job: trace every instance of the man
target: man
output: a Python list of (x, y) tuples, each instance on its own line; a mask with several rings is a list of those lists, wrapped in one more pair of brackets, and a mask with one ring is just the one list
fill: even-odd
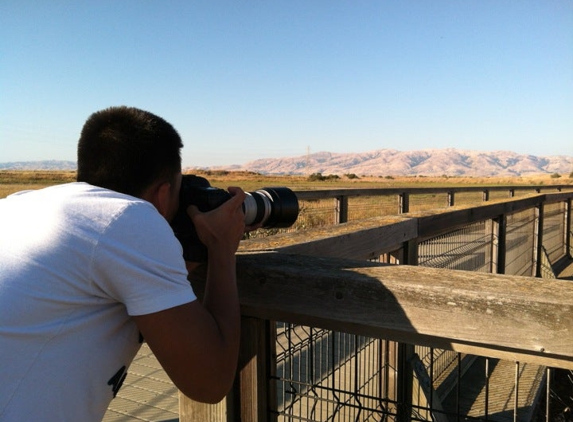
[(240, 314), (236, 286), (235, 253), (245, 229), (242, 205), (245, 195), (239, 188), (229, 188), (232, 197), (220, 207), (205, 214), (190, 206), (188, 213), (209, 253), (205, 295), (202, 304), (197, 300), (189, 284), (181, 247), (168, 223), (177, 211), (181, 180), (180, 137), (173, 127), (160, 117), (135, 108), (115, 107), (92, 114), (84, 126), (78, 145), (78, 182), (15, 194), (0, 201), (0, 416), (1, 421), (100, 420), (124, 379), (128, 367), (144, 338), (177, 387), (190, 398), (206, 402), (216, 402), (222, 399), (231, 387), (236, 368), (240, 333)]

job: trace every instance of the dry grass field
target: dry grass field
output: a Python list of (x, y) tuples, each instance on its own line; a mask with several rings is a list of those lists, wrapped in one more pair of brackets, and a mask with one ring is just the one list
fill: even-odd
[[(207, 178), (213, 186), (225, 189), (230, 186), (239, 186), (247, 192), (270, 186), (285, 186), (295, 190), (331, 190), (345, 188), (416, 188), (481, 187), (569, 185), (573, 187), (573, 179), (565, 176), (557, 178), (547, 175), (532, 177), (498, 177), (494, 178), (472, 177), (421, 177), (417, 176), (403, 177), (369, 177), (352, 175), (315, 177), (311, 176), (270, 176), (249, 172), (205, 171), (197, 171), (193, 173)], [(0, 171), (0, 198), (21, 190), (37, 189), (56, 184), (75, 181), (75, 171)], [(350, 198), (348, 221), (384, 215), (390, 215), (398, 213), (398, 204), (396, 196)], [(303, 201), (300, 205), (299, 219), (289, 231), (332, 224), (334, 217), (334, 207), (332, 199)], [(418, 194), (410, 197), (410, 211), (417, 211), (442, 208), (446, 205), (446, 195)], [(466, 205), (481, 202), (481, 192), (461, 193), (456, 195), (456, 205)], [(490, 201), (506, 199), (508, 193), (499, 192), (491, 196)], [(275, 233), (274, 229), (268, 232), (260, 230), (250, 236), (265, 236)]]
[(0, 198), (3, 198), (12, 193), (24, 190), (29, 190), (38, 189), (52, 185), (66, 183), (75, 181), (76, 177), (76, 173), (72, 171), (0, 171)]
[[(310, 176), (268, 176), (255, 173), (243, 172), (209, 171), (197, 171), (196, 174), (207, 178), (213, 186), (224, 188), (232, 185), (239, 186), (246, 190), (252, 190), (266, 186), (286, 186), (294, 190), (308, 190), (350, 188), (435, 187), (492, 186), (515, 185), (573, 185), (573, 179), (566, 176), (556, 178), (549, 175), (544, 175), (524, 177), (432, 177), (407, 176), (401, 177), (369, 177), (363, 176), (352, 178), (345, 176), (334, 178), (327, 177), (327, 180), (310, 180)], [(0, 198), (21, 190), (37, 189), (51, 185), (75, 181), (76, 175), (74, 171), (0, 171)]]
[(213, 186), (225, 187), (230, 183), (236, 183), (247, 190), (272, 185), (286, 186), (296, 190), (334, 189), (341, 188), (382, 188), (405, 187), (452, 187), (475, 186), (530, 185), (573, 185), (573, 179), (566, 176), (556, 178), (549, 175), (542, 175), (522, 177), (472, 177), (462, 176), (458, 177), (446, 176), (433, 177), (425, 176), (395, 176), (391, 177), (361, 176), (354, 178), (343, 176), (336, 178), (328, 178), (323, 181), (311, 181), (309, 176), (267, 176), (254, 173), (242, 172), (208, 171), (201, 171), (193, 173), (207, 178)]

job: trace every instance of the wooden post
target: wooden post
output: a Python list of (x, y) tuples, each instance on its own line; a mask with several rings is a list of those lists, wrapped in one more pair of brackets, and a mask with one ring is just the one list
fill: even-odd
[(232, 417), (233, 413), (232, 409), (230, 405), (232, 402), (228, 396), (220, 402), (216, 404), (207, 404), (194, 401), (179, 392), (179, 420), (182, 422), (229, 422), (234, 421)]
[(339, 224), (344, 223), (348, 221), (348, 196), (343, 195), (335, 197), (335, 224)]
[(560, 208), (562, 211), (563, 220), (562, 218), (562, 225), (563, 229), (561, 234), (562, 242), (562, 247), (563, 257), (567, 257), (569, 249), (567, 241), (569, 237), (568, 228), (568, 220), (569, 216), (568, 201), (566, 200), (560, 203)]
[(402, 264), (407, 265), (418, 265), (418, 239), (412, 239), (404, 242), (403, 247), (404, 251)]
[(449, 207), (453, 207), (455, 204), (455, 195), (454, 191), (448, 191), (447, 196), (447, 206)]
[(542, 264), (543, 242), (543, 235), (544, 213), (544, 204), (540, 203), (535, 209), (536, 217), (536, 222), (534, 236), (534, 243), (535, 249), (534, 253), (535, 263), (535, 277), (542, 277)]
[(239, 362), (239, 389), (234, 393), (238, 402), (236, 408), (240, 409), (240, 421), (263, 422), (268, 420), (268, 384), (269, 380), (268, 371), (270, 365), (269, 360), (269, 352), (270, 344), (269, 339), (270, 331), (271, 322), (259, 319), (242, 317), (242, 338)]
[(565, 211), (566, 215), (565, 222), (565, 253), (568, 258), (571, 258), (572, 255), (571, 252), (571, 199), (567, 199), (565, 202)]
[[(401, 422), (409, 422), (412, 416), (413, 386), (414, 380), (413, 373), (413, 369), (410, 363), (415, 353), (415, 345), (399, 342), (397, 346), (396, 367), (398, 372), (396, 382), (396, 387), (398, 411), (398, 416), (397, 420)], [(404, 265), (418, 265), (418, 242), (416, 238), (415, 240), (410, 240), (404, 243)]]
[(496, 273), (501, 274), (505, 274), (506, 266), (506, 254), (507, 252), (506, 243), (507, 221), (507, 217), (505, 214), (494, 220), (495, 233), (497, 238), (496, 258), (497, 264)]
[(224, 400), (216, 404), (207, 404), (194, 401), (179, 393), (179, 410), (181, 422), (227, 422), (238, 421), (263, 422), (268, 420), (268, 385), (269, 351), (270, 347), (269, 338), (269, 332), (270, 322), (256, 318), (243, 317), (241, 321), (241, 343), (238, 366), (238, 372), (233, 389)]
[(482, 193), (482, 201), (485, 202), (489, 201), (489, 191), (488, 189), (484, 189)]
[(486, 243), (486, 248), (485, 253), (486, 259), (490, 260), (488, 267), (490, 273), (497, 273), (498, 263), (498, 244), (499, 246), (498, 229), (497, 225), (494, 219), (487, 219), (485, 226), (485, 234), (486, 238), (491, 236), (491, 242)]
[(402, 192), (399, 196), (399, 214), (409, 213), (409, 193), (405, 192)]

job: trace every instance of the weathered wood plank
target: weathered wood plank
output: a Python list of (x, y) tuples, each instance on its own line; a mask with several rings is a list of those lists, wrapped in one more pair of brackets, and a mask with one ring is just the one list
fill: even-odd
[(379, 217), (330, 226), (319, 227), (303, 231), (268, 237), (248, 240), (241, 243), (240, 251), (252, 251), (273, 250), (287, 253), (360, 259), (368, 259), (379, 255), (384, 252), (398, 248), (404, 242), (417, 237), (417, 220), (396, 216), (389, 217)]
[(268, 406), (267, 398), (269, 394), (268, 387), (268, 370), (271, 366), (268, 361), (269, 357), (269, 334), (268, 321), (258, 319), (243, 317), (241, 327), (241, 347), (238, 366), (239, 376), (234, 389), (234, 400), (240, 402), (240, 421), (263, 422), (267, 420)]
[(568, 192), (552, 193), (545, 194), (546, 199), (545, 202), (548, 203), (563, 202), (571, 198), (571, 191)]
[(207, 421), (214, 422), (228, 422), (233, 420), (232, 417), (233, 412), (229, 398), (225, 398), (220, 402), (216, 404), (210, 404), (197, 402), (189, 399), (179, 391), (179, 417), (180, 421), (189, 422), (203, 422)]
[(360, 261), (272, 253), (240, 254), (238, 260), (238, 281), (243, 315), (266, 319), (290, 322), (415, 344), (431, 346), (492, 357), (573, 369), (573, 283), (560, 280), (545, 280), (523, 277), (417, 267), (384, 265)]

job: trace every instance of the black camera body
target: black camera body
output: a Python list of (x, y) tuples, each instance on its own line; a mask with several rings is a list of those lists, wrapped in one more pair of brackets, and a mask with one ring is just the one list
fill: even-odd
[[(183, 246), (183, 255), (186, 261), (197, 262), (205, 262), (207, 258), (207, 249), (199, 239), (191, 219), (187, 214), (187, 210), (190, 205), (195, 205), (202, 212), (206, 212), (218, 207), (231, 198), (230, 193), (225, 190), (217, 188), (211, 186), (208, 180), (202, 177), (193, 175), (183, 175), (179, 198), (179, 208), (171, 224), (175, 235)], [(246, 197), (243, 203), (243, 211), (245, 215), (245, 225), (261, 224), (262, 228), (288, 228), (296, 221), (299, 211), (298, 199), (292, 190), (285, 187), (268, 187), (252, 192), (246, 192)]]

